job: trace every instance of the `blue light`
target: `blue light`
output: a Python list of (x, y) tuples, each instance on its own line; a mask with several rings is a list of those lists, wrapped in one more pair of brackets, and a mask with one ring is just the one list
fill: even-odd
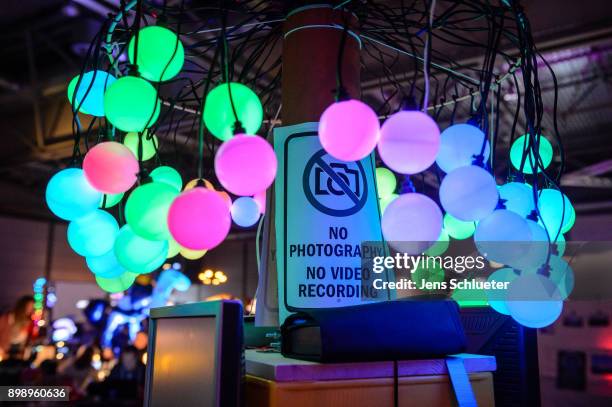
[(575, 216), (575, 211), (570, 201), (565, 194), (558, 190), (552, 189), (544, 189), (539, 192), (538, 205), (539, 213), (541, 217), (541, 221), (551, 237), (553, 241), (557, 235), (561, 233), (566, 226), (570, 223), (572, 216)]
[(513, 266), (529, 252), (531, 245), (531, 232), (526, 220), (513, 212), (501, 209), (495, 211), (490, 215), (483, 219), (479, 222), (474, 233), (474, 241), (479, 252), (489, 260), (508, 265)]
[(60, 171), (53, 176), (47, 185), (46, 192), (46, 201), (49, 208), (56, 216), (66, 220), (73, 220), (97, 209), (102, 195), (102, 193), (94, 189), (86, 179), (82, 169), (74, 168), (69, 168)]
[(535, 208), (533, 192), (532, 188), (528, 185), (524, 183), (514, 182), (510, 182), (500, 186), (499, 189), (500, 198), (505, 201), (504, 205), (506, 209), (516, 213), (523, 217), (527, 217)]
[(563, 303), (553, 282), (546, 277), (536, 274), (524, 274), (517, 278), (510, 284), (508, 289), (506, 305), (513, 319), (524, 326), (532, 328), (541, 328), (550, 325), (556, 321), (562, 312), (563, 307)]
[(497, 187), (494, 179), (489, 172), (480, 167), (472, 165), (468, 165), (454, 170), (445, 176), (440, 186), (439, 192), (441, 204), (446, 211), (456, 218), (463, 221), (475, 221), (480, 220), (491, 214), (495, 209), (498, 203), (499, 197)]
[(234, 222), (238, 225), (242, 227), (249, 227), (255, 224), (259, 220), (260, 212), (258, 203), (251, 197), (238, 197), (233, 203), (231, 207), (231, 215)]
[[(486, 139), (484, 133), (477, 127), (470, 124), (456, 124), (449, 127), (441, 133), (440, 139), (441, 139), (440, 147), (435, 161), (442, 171), (448, 173), (458, 168), (473, 164), (475, 157), (480, 154), (483, 144)], [(490, 152), (489, 142), (486, 140), (483, 158), (483, 163), (488, 159)]]
[(69, 84), (68, 89), (68, 98), (70, 103), (74, 103), (73, 108), (75, 109), (80, 106), (80, 112), (100, 117), (105, 116), (104, 107), (104, 95), (105, 91), (117, 79), (112, 75), (103, 71), (98, 70), (85, 73), (82, 78), (75, 96), (74, 93), (79, 77), (78, 75), (73, 78)]
[[(506, 305), (507, 290), (503, 289), (489, 289), (485, 291), (489, 305), (496, 311), (505, 315), (511, 314)], [(487, 280), (489, 282), (495, 281), (498, 282), (506, 282), (510, 283), (516, 279), (518, 275), (512, 268), (503, 268), (496, 271), (489, 276)]]
[(87, 215), (72, 221), (68, 227), (68, 242), (73, 250), (81, 256), (100, 256), (112, 250), (119, 228), (117, 222), (114, 217), (107, 212), (102, 210), (96, 210)]
[(90, 256), (86, 257), (86, 262), (89, 269), (97, 276), (108, 278), (117, 277), (125, 272), (124, 267), (120, 265), (116, 257), (113, 248), (106, 253), (100, 256)]

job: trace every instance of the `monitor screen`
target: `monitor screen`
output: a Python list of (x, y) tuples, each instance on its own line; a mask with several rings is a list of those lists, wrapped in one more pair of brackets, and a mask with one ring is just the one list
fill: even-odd
[[(178, 405), (182, 407), (216, 407), (215, 380), (216, 375), (215, 350), (216, 322), (214, 316), (202, 316), (200, 317), (161, 318), (156, 321), (154, 353), (148, 362), (153, 364), (153, 371), (149, 402), (150, 407)], [(180, 394), (180, 400), (176, 398)]]

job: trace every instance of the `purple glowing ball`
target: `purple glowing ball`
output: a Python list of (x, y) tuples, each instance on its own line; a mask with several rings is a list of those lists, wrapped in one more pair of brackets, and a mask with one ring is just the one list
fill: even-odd
[(354, 161), (363, 159), (373, 151), (380, 137), (380, 127), (379, 120), (376, 114), (369, 106), (362, 102), (354, 99), (333, 103), (324, 111), (320, 119), (318, 130), (319, 139), (325, 151), (335, 158), (344, 161)]
[(404, 174), (415, 174), (423, 171), (432, 165), (436, 158), (440, 145), (440, 131), (434, 120), (425, 113), (418, 111), (399, 111), (388, 118), (381, 127), (381, 135), (378, 144), (378, 153), (387, 166), (397, 172)]

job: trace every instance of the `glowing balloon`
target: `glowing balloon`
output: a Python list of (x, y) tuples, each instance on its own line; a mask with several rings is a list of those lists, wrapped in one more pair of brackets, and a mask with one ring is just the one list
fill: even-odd
[(318, 129), (319, 140), (325, 151), (335, 158), (344, 161), (354, 161), (363, 159), (373, 151), (380, 137), (380, 124), (376, 113), (366, 104), (358, 100), (352, 99), (333, 103), (323, 113), (320, 119)]
[(423, 171), (433, 164), (440, 147), (440, 131), (434, 120), (428, 114), (415, 110), (403, 110), (392, 115), (382, 124), (378, 146), (378, 153), (385, 164), (395, 171), (404, 174), (415, 174)]
[(378, 167), (376, 170), (376, 183), (378, 195), (379, 199), (385, 198), (389, 196), (395, 192), (397, 185), (397, 181), (395, 176), (392, 171), (386, 168), (382, 167)]
[[(524, 255), (516, 259), (513, 265), (516, 268), (523, 270), (527, 268), (537, 268), (541, 266), (547, 261), (548, 253), (551, 249), (549, 242), (549, 239), (544, 228), (539, 225), (535, 222), (529, 219), (525, 219), (530, 230), (531, 236), (530, 241), (525, 243), (528, 250)], [(512, 244), (516, 246), (520, 244)]]
[(175, 240), (171, 238), (169, 239), (168, 240), (168, 249), (167, 258), (171, 258), (174, 257), (179, 254), (182, 248), (181, 247)]
[(174, 78), (180, 71), (184, 62), (184, 49), (182, 44), (177, 35), (169, 29), (159, 26), (148, 26), (139, 31), (137, 61), (134, 61), (135, 41), (135, 36), (130, 40), (128, 48), (128, 56), (131, 63), (137, 65), (139, 73), (145, 78), (154, 82), (164, 81)]
[(79, 112), (96, 116), (101, 117), (105, 116), (104, 107), (104, 96), (105, 90), (113, 84), (116, 80), (115, 76), (103, 71), (98, 70), (84, 73), (75, 96), (75, 90), (79, 79), (79, 75), (75, 76), (69, 83), (67, 91), (69, 103), (73, 104), (73, 109), (79, 108)]
[(483, 142), (485, 143), (485, 147), (483, 157), (484, 162), (488, 159), (490, 151), (489, 143), (484, 134), (479, 128), (470, 124), (456, 124), (449, 127), (441, 133), (441, 138), (439, 151), (436, 160), (437, 165), (445, 172), (448, 173), (458, 168), (473, 164), (475, 158), (481, 153)]
[(170, 206), (179, 193), (175, 188), (168, 184), (159, 182), (152, 182), (137, 187), (130, 195), (127, 201), (125, 209), (126, 220), (134, 232), (140, 236), (150, 240), (167, 240), (170, 236), (167, 223), (167, 217)]
[(529, 252), (532, 234), (526, 220), (515, 213), (504, 209), (500, 209), (495, 211), (480, 221), (477, 225), (474, 234), (474, 241), (479, 252), (485, 256), (488, 260), (492, 260), (507, 265), (513, 266), (518, 262)]
[(255, 134), (259, 129), (262, 123), (263, 117), (263, 111), (261, 103), (257, 95), (249, 88), (239, 83), (231, 82), (233, 83), (224, 83), (219, 85), (210, 91), (205, 100), (203, 116), (205, 125), (214, 136), (223, 141), (229, 140), (233, 136), (236, 119), (231, 101), (233, 102), (237, 117), (247, 134)]
[(260, 214), (259, 210), (259, 206), (253, 198), (249, 197), (238, 197), (233, 203), (231, 207), (231, 215), (233, 220), (238, 226), (245, 227), (249, 227), (255, 224), (259, 220)]
[(68, 238), (68, 243), (75, 252), (82, 256), (99, 256), (104, 254), (111, 250), (113, 246), (115, 238), (119, 230), (117, 222), (113, 216), (107, 212), (102, 210), (97, 209), (84, 216), (70, 222), (67, 232)]
[(514, 320), (524, 326), (532, 328), (541, 328), (551, 324), (559, 318), (563, 308), (563, 301), (561, 300), (554, 284), (551, 280), (543, 276), (536, 274), (524, 274), (512, 281), (509, 286), (507, 296), (506, 305), (510, 314)]
[(193, 250), (208, 250), (214, 248), (223, 241), (229, 232), (231, 225), (231, 218), (229, 209), (227, 204), (220, 194), (202, 187), (197, 187), (180, 194), (171, 205), (168, 217), (168, 225), (173, 238), (183, 247)]
[(459, 240), (467, 239), (473, 235), (476, 227), (475, 223), (471, 221), (462, 221), (458, 219), (447, 213), (444, 216), (443, 223), (444, 221), (444, 230), (453, 238)]
[(92, 186), (98, 190), (107, 194), (116, 194), (125, 192), (133, 186), (136, 181), (139, 170), (138, 162), (134, 156), (127, 147), (118, 142), (101, 142), (89, 150), (84, 159), (83, 164), (83, 170), (87, 179)]
[(105, 253), (99, 256), (86, 256), (86, 263), (91, 272), (98, 276), (106, 278), (114, 278), (124, 273), (125, 271), (124, 267), (120, 265), (112, 249)]
[(416, 193), (407, 193), (400, 196), (389, 204), (383, 214), (381, 224), (384, 238), (396, 250), (404, 253), (413, 254), (421, 253), (434, 244), (439, 238), (442, 228), (442, 212), (436, 203), (427, 196)]
[(103, 194), (101, 200), (100, 198), (99, 208), (105, 209), (110, 208), (118, 204), (122, 199), (124, 195), (124, 193), (120, 193), (118, 194)]
[(194, 260), (202, 258), (207, 252), (207, 250), (192, 250), (184, 248), (181, 248), (180, 252), (181, 256), (189, 260)]
[(133, 231), (129, 225), (124, 225), (117, 236), (114, 247), (114, 252), (119, 262), (125, 269), (138, 273), (148, 273), (153, 271), (160, 267), (164, 262), (167, 256), (168, 250), (168, 242), (164, 240), (157, 241), (149, 240), (139, 236)]
[(429, 249), (427, 249), (424, 253), (430, 256), (438, 256), (444, 253), (448, 249), (449, 245), (449, 236), (443, 228), (438, 239)]
[(167, 166), (160, 166), (151, 171), (150, 176), (154, 182), (164, 183), (170, 185), (175, 189), (180, 192), (182, 188), (182, 179), (180, 174), (174, 168)]
[(263, 190), (253, 195), (253, 199), (258, 203), (259, 209), (260, 214), (265, 214), (266, 206), (266, 190)]
[(563, 229), (563, 228), (568, 226), (572, 217), (572, 212), (575, 212), (571, 203), (567, 196), (558, 190), (554, 189), (542, 189), (539, 193), (538, 202), (537, 204), (541, 221), (553, 240)]
[[(149, 136), (146, 130), (142, 135), (142, 155), (141, 159), (144, 161), (148, 160), (154, 157), (157, 151), (159, 145), (157, 137), (155, 135)], [(138, 158), (139, 142), (139, 137), (138, 133), (132, 132), (127, 133), (122, 143)]]
[(504, 204), (505, 208), (522, 216), (523, 217), (528, 217), (535, 208), (533, 191), (531, 187), (525, 183), (515, 182), (509, 182), (509, 183), (499, 186), (498, 190), (499, 190), (500, 199), (504, 200)]
[(474, 221), (482, 219), (491, 214), (496, 207), (498, 203), (499, 198), (495, 180), (490, 173), (478, 166), (469, 165), (467, 166), (458, 168), (452, 171), (445, 176), (440, 186), (439, 192), (441, 205), (450, 214), (460, 220), (467, 221)]
[(529, 155), (526, 155), (524, 164), (522, 170), (523, 173), (528, 174), (534, 174), (534, 166), (539, 172), (542, 168), (546, 169), (551, 163), (553, 155), (553, 149), (551, 144), (545, 137), (541, 136), (539, 137), (538, 146), (538, 154), (541, 161), (541, 166), (538, 164), (532, 150), (528, 149), (529, 145), (529, 135), (525, 134), (515, 140), (512, 145), (510, 152), (510, 159), (512, 164), (515, 169), (520, 170), (523, 154), (529, 151)]
[(269, 187), (275, 179), (277, 168), (277, 160), (273, 149), (266, 140), (258, 136), (239, 134), (221, 145), (215, 157), (215, 172), (222, 186), (231, 193), (242, 196), (251, 196)]
[[(506, 289), (487, 289), (485, 291), (489, 305), (496, 311), (505, 315), (509, 315), (510, 313), (506, 305), (506, 301), (508, 290)], [(520, 275), (511, 268), (501, 268), (493, 273), (488, 277), (487, 281), (492, 283), (494, 282), (511, 283)]]
[(158, 98), (156, 89), (148, 82), (144, 79), (132, 76), (124, 76), (115, 81), (106, 91), (104, 98), (104, 107), (107, 120), (116, 127), (121, 130), (127, 132), (141, 132), (153, 125), (157, 121), (160, 111), (160, 102)]
[(99, 287), (103, 290), (110, 293), (116, 293), (124, 291), (131, 287), (139, 274), (126, 271), (124, 273), (116, 277), (110, 278), (105, 278), (100, 276), (96, 276), (96, 281)]
[(73, 220), (83, 216), (88, 213), (93, 211), (98, 207), (102, 194), (91, 185), (86, 178), (82, 169), (74, 168), (68, 168), (58, 172), (52, 177), (47, 185), (46, 192), (46, 202), (50, 210), (57, 216), (66, 220)]
[(379, 199), (379, 205), (381, 214), (385, 214), (384, 213), (389, 204), (399, 197), (399, 195), (394, 193), (393, 193), (384, 198)]

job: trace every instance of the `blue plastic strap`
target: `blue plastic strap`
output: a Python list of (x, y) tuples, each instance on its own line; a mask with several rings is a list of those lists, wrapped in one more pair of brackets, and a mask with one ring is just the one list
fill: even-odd
[(459, 407), (477, 407), (477, 403), (472, 389), (471, 384), (462, 359), (460, 358), (451, 357), (446, 359), (447, 368), (457, 401)]

